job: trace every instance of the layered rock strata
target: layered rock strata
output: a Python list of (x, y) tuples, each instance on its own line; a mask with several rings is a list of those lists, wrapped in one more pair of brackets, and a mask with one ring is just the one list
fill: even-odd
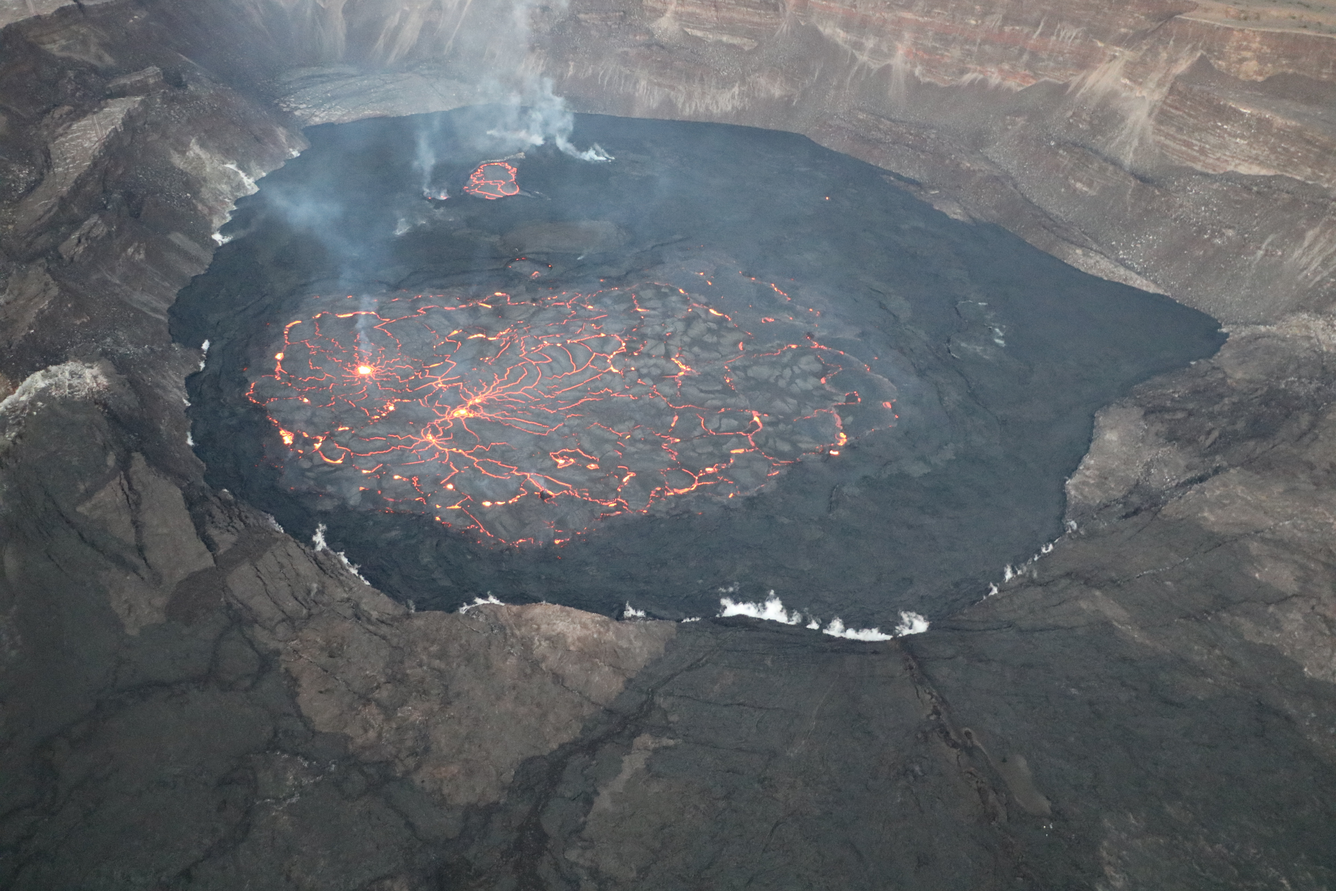
[[(442, 109), (481, 100), (542, 98), (544, 77), (579, 110), (745, 124), (795, 131), (916, 180), (922, 194), (950, 213), (1001, 224), (1082, 269), (1158, 289), (1227, 320), (1256, 321), (1325, 305), (1336, 268), (1329, 155), (1336, 142), (1336, 13), (1326, 4), (1259, 3), (1232, 7), (1184, 2), (982, 9), (970, 4), (741, 3), (730, 6), (675, 1), (637, 6), (585, 0), (564, 9), (526, 6), (518, 17), (507, 3), (420, 2), (394, 9), (377, 0), (333, 6), (246, 0), (245, 15), (266, 25), (258, 36), (238, 9), (209, 12), (208, 30), (238, 34), (286, 106), (309, 121), (347, 120), (368, 114)], [(184, 16), (162, 3), (181, 35), (201, 26), (202, 15)], [(272, 54), (281, 35), (302, 47), (279, 58)], [(215, 51), (198, 45), (191, 53), (206, 59)]]
[(554, 607), (483, 607), (465, 615), (415, 615), (366, 587), (336, 556), (298, 543), (225, 493), (208, 491), (187, 441), (182, 382), (200, 358), (171, 344), (164, 313), (184, 281), (204, 268), (230, 203), (302, 145), (299, 122), (445, 107), (492, 95), (474, 75), (509, 33), (509, 10), (465, 3), (103, 4), (0, 3), (0, 372), (0, 701), (0, 884), (17, 888), (728, 887), (1324, 887), (1336, 882), (1329, 836), (1336, 790), (1336, 698), (1332, 684), (1332, 374), (1332, 43), (1321, 27), (1249, 29), (1249, 8), (1146, 3), (1112, 8), (801, 4), (574, 4), (564, 11), (535, 8), (520, 42), (530, 65), (591, 110), (724, 120), (796, 129), (917, 180), (919, 192), (955, 215), (1000, 222), (1087, 269), (1156, 286), (1241, 325), (1218, 357), (1145, 386), (1101, 415), (1091, 454), (1069, 487), (1071, 534), (977, 606), (906, 642), (865, 645), (731, 623), (623, 624)]
[[(575, 13), (577, 21), (552, 30), (540, 45), (541, 64), (580, 105), (627, 114), (735, 122), (807, 133), (820, 142), (917, 180), (924, 196), (949, 212), (1001, 224), (1082, 269), (1161, 290), (1227, 320), (1263, 320), (1284, 311), (1325, 307), (1336, 269), (1330, 157), (1336, 142), (1336, 38), (1311, 31), (1249, 30), (1236, 23), (1192, 16), (1194, 3), (1150, 2), (1118, 6), (1013, 6), (805, 3), (741, 8), (724, 24), (711, 4), (678, 3), (644, 7), (640, 17)], [(617, 52), (589, 55), (583, 46), (613, 45)]]

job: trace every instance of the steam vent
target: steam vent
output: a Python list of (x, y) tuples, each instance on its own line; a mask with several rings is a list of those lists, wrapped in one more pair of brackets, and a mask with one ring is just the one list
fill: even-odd
[(1052, 889), (1327, 889), (1336, 877), (1336, 4), (1175, 2), (987, 4), (776, 0), (534, 4), (508, 0), (0, 0), (0, 887), (19, 889)]

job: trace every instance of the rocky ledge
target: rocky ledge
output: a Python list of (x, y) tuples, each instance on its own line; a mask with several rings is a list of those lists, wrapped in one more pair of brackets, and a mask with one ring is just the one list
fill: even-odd
[[(486, 90), (461, 65), (493, 44), (451, 4), (333, 5), (85, 3), (0, 4), (0, 184), (0, 697), (0, 884), (16, 888), (894, 887), (1319, 888), (1336, 884), (1330, 837), (1336, 793), (1335, 560), (1331, 544), (1336, 330), (1331, 315), (1330, 38), (1295, 30), (1246, 30), (1246, 21), (1177, 5), (1009, 7), (985, 18), (972, 7), (656, 4), (535, 9), (531, 64), (540, 64), (589, 109), (741, 121), (803, 130), (916, 179), (921, 193), (957, 215), (1003, 220), (1037, 243), (1108, 274), (1148, 281), (1235, 324), (1218, 356), (1147, 384), (1100, 414), (1090, 454), (1069, 484), (1068, 534), (1027, 564), (1000, 572), (997, 593), (921, 635), (871, 645), (737, 619), (688, 623), (620, 622), (552, 606), (481, 606), (462, 614), (417, 614), (382, 597), (335, 554), (287, 536), (268, 518), (208, 486), (187, 441), (183, 381), (201, 357), (170, 342), (164, 314), (182, 284), (204, 269), (231, 203), (303, 145), (302, 120), (450, 106)], [(431, 58), (456, 40), (463, 63)]]

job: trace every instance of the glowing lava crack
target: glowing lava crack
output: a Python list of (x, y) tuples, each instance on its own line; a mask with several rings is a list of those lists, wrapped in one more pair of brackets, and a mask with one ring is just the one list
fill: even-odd
[[(894, 387), (853, 357), (792, 333), (794, 315), (735, 318), (672, 286), (649, 285), (587, 294), (568, 292), (524, 299), (499, 292), (483, 301), (458, 294), (382, 296), (374, 310), (358, 309), (354, 298), (310, 298), (308, 315), (285, 326), (271, 372), (252, 370), (249, 397), (264, 408), (279, 430), (285, 453), (270, 456), (285, 469), (286, 485), (364, 509), (425, 513), (447, 525), (507, 543), (563, 541), (605, 516), (649, 511), (689, 492), (724, 498), (752, 493), (805, 453), (836, 453), (849, 438), (893, 425)], [(767, 325), (800, 342), (766, 341)]]
[(517, 169), (504, 161), (488, 161), (476, 168), (464, 188), (466, 192), (490, 200), (494, 200), (519, 194), (520, 190), (516, 180)]

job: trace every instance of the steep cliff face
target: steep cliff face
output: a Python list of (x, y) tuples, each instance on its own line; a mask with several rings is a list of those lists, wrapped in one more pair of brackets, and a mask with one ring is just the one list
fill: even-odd
[[(1329, 157), (1336, 140), (1336, 41), (1329, 34), (1247, 29), (1240, 24), (1192, 17), (1193, 3), (1034, 5), (794, 3), (784, 7), (745, 6), (715, 29), (713, 4), (644, 5), (640, 16), (581, 15), (545, 35), (538, 54), (542, 65), (579, 104), (631, 114), (740, 122), (807, 133), (818, 141), (916, 179), (944, 209), (1001, 224), (1088, 271), (1156, 287), (1225, 319), (1260, 320), (1290, 310), (1325, 306), (1336, 266)], [(617, 50), (593, 55), (580, 50), (594, 41)]]
[[(1190, 1), (1125, 4), (1030, 4), (795, 2), (700, 3), (659, 0), (631, 6), (600, 0), (577, 0), (564, 8), (507, 2), (317, 3), (246, 0), (244, 8), (209, 12), (209, 31), (242, 34), (273, 79), (270, 84), (305, 121), (346, 120), (369, 114), (435, 110), (511, 96), (532, 102), (548, 77), (577, 110), (746, 124), (795, 131), (918, 181), (922, 194), (952, 214), (998, 223), (1086, 271), (1164, 291), (1229, 321), (1262, 321), (1288, 311), (1325, 308), (1336, 272), (1330, 153), (1336, 145), (1336, 13), (1326, 4), (1199, 5)], [(190, 53), (224, 70), (235, 62), (196, 42)], [(200, 26), (198, 14), (176, 19), (184, 33)]]
[[(260, 85), (307, 122), (433, 110), (508, 97), (534, 101), (546, 77), (578, 110), (747, 124), (794, 131), (919, 181), (921, 192), (950, 213), (1000, 224), (1086, 271), (1157, 289), (1230, 321), (1259, 321), (1328, 305), (1336, 269), (1331, 154), (1336, 145), (1336, 14), (1326, 3), (1200, 5), (1189, 0), (1127, 4), (1031, 4), (796, 2), (707, 3), (661, 0), (631, 6), (600, 0), (578, 0), (562, 8), (497, 0), (423, 0), (414, 3), (248, 0), (201, 12), (159, 1), (153, 8), (179, 48), (220, 75)], [(95, 41), (81, 43), (65, 35), (54, 51), (95, 62)], [(245, 63), (224, 45), (246, 45)]]
[[(453, 0), (431, 2), (256, 0), (226, 4), (0, 2), (0, 194), (0, 755), (0, 885), (22, 888), (798, 887), (1330, 887), (1336, 878), (1329, 836), (1336, 796), (1332, 494), (1336, 340), (1329, 317), (1336, 247), (1332, 200), (1336, 52), (1322, 5), (1285, 5), (806, 3), (574, 2), (566, 9)], [(1218, 356), (1143, 387), (1101, 414), (1090, 454), (1068, 487), (1070, 534), (977, 606), (913, 639), (870, 645), (731, 621), (629, 624), (549, 606), (416, 615), (363, 584), (335, 554), (292, 540), (264, 516), (207, 486), (187, 439), (183, 381), (201, 357), (170, 342), (164, 316), (178, 289), (206, 266), (232, 202), (303, 146), (300, 123), (444, 108), (536, 89), (543, 74), (583, 109), (717, 120), (795, 129), (917, 180), (916, 191), (955, 216), (996, 221), (1089, 270), (1154, 286), (1241, 325)]]

